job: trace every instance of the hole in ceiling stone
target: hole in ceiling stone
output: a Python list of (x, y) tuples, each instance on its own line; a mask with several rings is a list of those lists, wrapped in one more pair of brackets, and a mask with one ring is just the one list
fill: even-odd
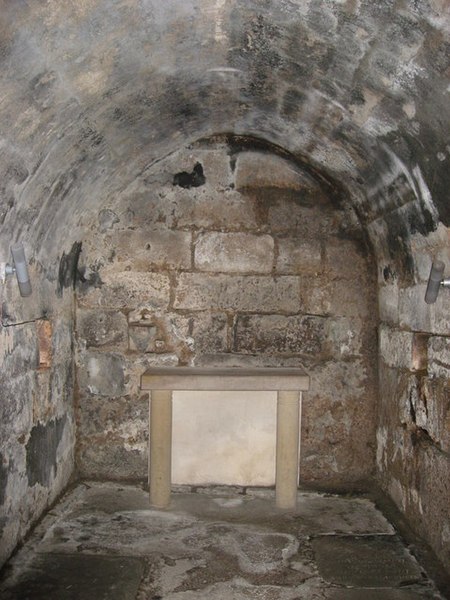
[(206, 180), (201, 163), (197, 162), (194, 167), (192, 173), (189, 173), (185, 171), (178, 173), (174, 175), (173, 184), (187, 189), (194, 187), (199, 187), (205, 184)]

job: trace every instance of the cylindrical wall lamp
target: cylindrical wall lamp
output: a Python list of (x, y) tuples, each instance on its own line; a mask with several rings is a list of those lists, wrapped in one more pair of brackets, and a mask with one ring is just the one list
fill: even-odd
[(445, 266), (444, 262), (439, 260), (435, 260), (432, 264), (426, 292), (425, 297), (425, 302), (429, 304), (436, 302), (439, 291), (441, 287), (450, 287), (450, 279), (444, 279), (443, 277)]
[(15, 243), (11, 245), (11, 250), (14, 266), (7, 263), (0, 263), (0, 281), (5, 284), (6, 276), (15, 273), (18, 282), (20, 294), (23, 297), (27, 297), (31, 295), (32, 289), (28, 271), (28, 268), (24, 250), (22, 243)]

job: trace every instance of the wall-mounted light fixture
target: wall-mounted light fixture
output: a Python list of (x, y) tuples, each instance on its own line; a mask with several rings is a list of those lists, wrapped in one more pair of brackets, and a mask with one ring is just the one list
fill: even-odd
[(0, 281), (4, 284), (7, 276), (15, 273), (19, 287), (20, 295), (23, 297), (27, 297), (31, 295), (32, 291), (25, 254), (23, 246), (21, 243), (16, 243), (11, 245), (11, 253), (13, 261), (13, 265), (6, 263), (0, 263)]
[(432, 263), (432, 264), (426, 292), (425, 297), (425, 302), (429, 304), (436, 302), (439, 291), (441, 287), (445, 287), (450, 288), (450, 279), (444, 279), (443, 276), (445, 265), (443, 261), (437, 260)]

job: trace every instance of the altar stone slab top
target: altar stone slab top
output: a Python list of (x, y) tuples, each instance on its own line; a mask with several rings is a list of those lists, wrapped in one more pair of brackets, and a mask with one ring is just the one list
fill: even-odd
[(267, 368), (206, 368), (184, 367), (155, 367), (147, 370), (141, 377), (141, 390), (201, 391), (227, 390), (246, 391), (307, 391), (309, 387), (309, 377), (302, 368), (273, 367)]

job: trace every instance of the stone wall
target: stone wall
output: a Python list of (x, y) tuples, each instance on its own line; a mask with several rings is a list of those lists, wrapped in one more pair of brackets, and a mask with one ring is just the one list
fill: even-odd
[(144, 478), (147, 472), (148, 395), (139, 391), (139, 375), (150, 365), (303, 365), (311, 375), (311, 392), (305, 395), (302, 440), (301, 479), (336, 484), (367, 478), (374, 468), (374, 419), (376, 404), (376, 309), (373, 270), (355, 215), (334, 204), (316, 180), (284, 157), (247, 148), (238, 151), (218, 140), (184, 148), (148, 169), (129, 187), (102, 209), (95, 224), (83, 242), (77, 313), (79, 404), (78, 464), (83, 477)]
[(32, 257), (32, 249), (28, 249), (33, 292), (29, 298), (20, 298), (15, 277), (11, 276), (2, 288), (3, 298), (1, 309), (0, 344), (0, 566), (4, 563), (18, 543), (22, 541), (32, 526), (68, 484), (74, 468), (75, 426), (73, 403), (74, 376), (73, 349), (73, 293), (71, 289), (56, 292), (57, 284), (51, 274), (38, 267)]
[(450, 295), (448, 290), (442, 289), (435, 304), (426, 305), (424, 297), (432, 259), (439, 258), (449, 265), (448, 229), (441, 227), (428, 237), (414, 236), (412, 240), (415, 256), (415, 281), (407, 284), (390, 263), (382, 263), (380, 270), (380, 314), (381, 320), (379, 340), (380, 366), (380, 409), (377, 458), (380, 481), (385, 491), (390, 495), (418, 532), (429, 541), (444, 565), (450, 564), (450, 339)]

